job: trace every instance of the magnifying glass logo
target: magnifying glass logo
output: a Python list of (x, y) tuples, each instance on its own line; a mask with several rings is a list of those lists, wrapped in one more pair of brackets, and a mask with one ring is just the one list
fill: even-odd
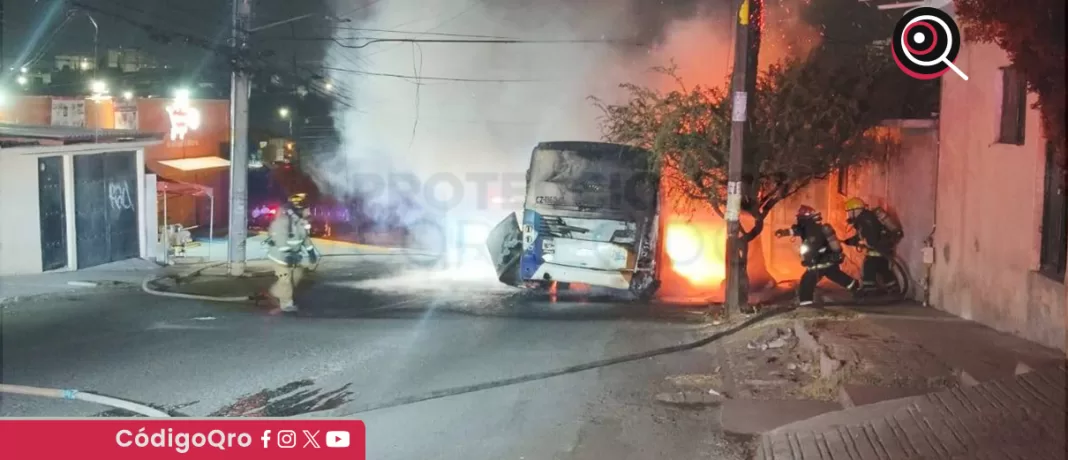
[(953, 63), (960, 51), (961, 37), (958, 26), (950, 15), (938, 8), (922, 7), (908, 11), (896, 25), (892, 39), (892, 53), (896, 63), (901, 70), (914, 78), (928, 80), (940, 77), (951, 70), (966, 81), (969, 77)]

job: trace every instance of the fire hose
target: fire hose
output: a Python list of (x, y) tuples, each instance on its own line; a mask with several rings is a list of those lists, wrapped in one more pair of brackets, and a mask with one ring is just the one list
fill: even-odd
[(0, 393), (5, 393), (70, 400), (78, 400), (113, 407), (149, 417), (166, 418), (172, 416), (167, 413), (145, 405), (107, 396), (70, 389), (54, 389), (5, 384), (0, 384)]
[(665, 347), (579, 364), (558, 369), (485, 382), (443, 389), (415, 395), (401, 397), (388, 401), (353, 407), (346, 407), (320, 412), (320, 415), (332, 417), (345, 417), (372, 411), (414, 404), (427, 401), (535, 381), (650, 358), (699, 348), (730, 336), (763, 321), (792, 310), (793, 309), (780, 307), (766, 310), (751, 316), (743, 321), (723, 330), (718, 331), (697, 340), (677, 345)]

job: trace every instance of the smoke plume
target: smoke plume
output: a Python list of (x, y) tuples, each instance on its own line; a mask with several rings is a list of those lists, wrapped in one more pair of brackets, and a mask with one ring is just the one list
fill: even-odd
[[(338, 106), (337, 118), (343, 145), (334, 157), (319, 159), (312, 171), (323, 190), (338, 197), (360, 197), (377, 203), (414, 227), (416, 222), (440, 224), (440, 236), (421, 234), (427, 245), (454, 254), (453, 261), (470, 257), (460, 252), (483, 253), (483, 235), (502, 218), (522, 205), (508, 200), (522, 194), (523, 178), (533, 146), (544, 140), (600, 140), (598, 112), (588, 99), (592, 95), (612, 103), (623, 96), (617, 86), (623, 82), (666, 85), (648, 69), (674, 61), (687, 84), (725, 84), (730, 65), (733, 12), (729, 0), (440, 0), (342, 0), (334, 6), (340, 16), (350, 12), (363, 18), (342, 25), (333, 33), (349, 46), (361, 46), (370, 38), (469, 39), (488, 37), (537, 41), (606, 40), (602, 43), (536, 43), (508, 44), (434, 43), (374, 43), (358, 49), (334, 45), (327, 52), (332, 81), (353, 107)], [(818, 35), (795, 19), (800, 0), (766, 0), (766, 34), (761, 62), (770, 62), (791, 53), (805, 52)], [(415, 191), (413, 200), (402, 199), (402, 189)]]

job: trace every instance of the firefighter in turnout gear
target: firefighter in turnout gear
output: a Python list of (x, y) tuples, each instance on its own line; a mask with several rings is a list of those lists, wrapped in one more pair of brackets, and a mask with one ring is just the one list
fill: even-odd
[(844, 259), (842, 248), (833, 228), (823, 222), (820, 213), (810, 206), (803, 205), (798, 209), (796, 222), (791, 228), (777, 230), (774, 234), (778, 237), (796, 236), (801, 238), (800, 252), (803, 266), (806, 270), (799, 283), (799, 300), (801, 307), (814, 304), (815, 290), (820, 280), (825, 277), (848, 290), (854, 295), (858, 292), (860, 283), (842, 271), (840, 265)]
[(309, 236), (310, 224), (308, 220), (309, 212), (307, 208), (305, 194), (298, 194), (290, 197), (285, 209), (272, 221), (268, 229), (268, 258), (275, 263), (275, 274), (277, 279), (268, 291), (271, 296), (277, 299), (281, 310), (285, 312), (293, 312), (297, 310), (294, 300), (294, 292), (304, 276), (305, 266), (305, 253), (307, 257), (307, 263), (313, 266), (317, 264), (320, 256)]
[(893, 294), (900, 294), (900, 286), (890, 264), (896, 245), (904, 235), (900, 227), (882, 208), (870, 209), (864, 201), (859, 198), (853, 197), (846, 201), (845, 206), (848, 216), (847, 222), (854, 227), (856, 233), (843, 242), (848, 245), (867, 249), (862, 267), (862, 286), (865, 291), (874, 291), (878, 289), (880, 280), (886, 292)]

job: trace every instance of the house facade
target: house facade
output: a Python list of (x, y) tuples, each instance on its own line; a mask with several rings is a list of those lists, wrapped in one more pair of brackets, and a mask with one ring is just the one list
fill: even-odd
[(1006, 53), (994, 44), (965, 43), (955, 63), (970, 78), (966, 81), (951, 73), (943, 76), (936, 203), (935, 262), (932, 268), (932, 304), (949, 312), (1052, 347), (1067, 349), (1065, 331), (1068, 326), (1068, 295), (1065, 288), (1065, 262), (1068, 258), (1067, 209), (1064, 166), (1057, 162), (1042, 132), (1040, 112), (1032, 107), (1038, 97), (1028, 93), (1022, 76), (1013, 68)]
[(156, 215), (146, 213), (146, 201), (154, 201), (154, 187), (146, 194), (145, 150), (161, 143), (162, 134), (63, 127), (0, 124), (0, 215), (5, 216), (0, 221), (0, 276), (83, 269), (133, 258), (148, 258), (156, 239)]
[[(207, 187), (218, 197), (226, 197), (229, 193), (229, 136), (230, 116), (228, 100), (200, 99), (186, 97), (158, 98), (21, 96), (0, 100), (0, 122), (19, 125), (68, 127), (72, 128), (133, 130), (163, 134), (163, 141), (146, 147), (144, 153), (144, 169), (164, 179)], [(194, 197), (176, 197), (169, 204), (168, 222), (205, 228), (212, 223), (219, 229), (227, 227), (229, 210), (227, 199), (217, 200), (213, 208), (207, 200)]]
[[(812, 185), (778, 206), (769, 219), (772, 229), (787, 225), (799, 203), (818, 207), (842, 236), (851, 231), (844, 221), (843, 200), (850, 196), (859, 196), (871, 204), (884, 207), (901, 220), (907, 234), (897, 253), (911, 272), (914, 299), (953, 314), (1044, 345), (1068, 351), (1068, 295), (1065, 262), (1068, 258), (1068, 204), (1064, 164), (1057, 161), (1042, 131), (1040, 113), (1034, 106), (1038, 96), (1027, 92), (1023, 77), (1013, 68), (1006, 52), (994, 44), (965, 42), (955, 63), (969, 78), (965, 80), (951, 72), (942, 77), (941, 109), (937, 119), (888, 122), (888, 127), (901, 144), (889, 163), (841, 171), (829, 180)], [(790, 244), (764, 235), (765, 256), (777, 279), (796, 277), (801, 270), (785, 260), (797, 259)], [(845, 268), (857, 274), (857, 255), (851, 252)]]

